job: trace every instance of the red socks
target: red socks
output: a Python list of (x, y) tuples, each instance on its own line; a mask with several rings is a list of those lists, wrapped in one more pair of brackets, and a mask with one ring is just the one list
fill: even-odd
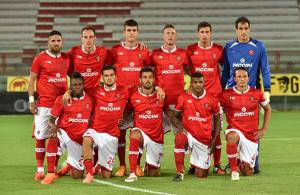
[(120, 166), (126, 166), (125, 160), (125, 156), (126, 142), (126, 130), (120, 130), (120, 136), (118, 142), (118, 153), (120, 164)]
[(88, 173), (92, 175), (93, 175), (93, 161), (90, 159), (86, 159), (88, 160), (84, 160), (85, 171), (87, 175)]
[(36, 139), (35, 155), (36, 157), (37, 165), (38, 169), (40, 167), (44, 168), (44, 164), (45, 152), (45, 139), (40, 140)]
[(238, 171), (237, 162), (237, 144), (227, 144), (227, 154), (229, 163), (232, 171)]
[(58, 147), (58, 139), (54, 138), (53, 139), (49, 139), (48, 141), (47, 150), (46, 148), (47, 152), (47, 161), (48, 169), (48, 173), (54, 173), (56, 168), (56, 158)]
[(175, 136), (175, 145), (174, 154), (176, 166), (176, 171), (182, 173), (183, 173), (184, 160), (185, 154), (185, 145), (186, 145), (188, 141), (187, 137), (184, 133), (180, 133), (176, 135)]
[(220, 164), (221, 154), (221, 146), (222, 148), (221, 142), (220, 133), (217, 137), (216, 142), (216, 146), (215, 150), (213, 154), (214, 162), (214, 166), (220, 166), (221, 162)]
[(129, 153), (130, 172), (131, 173), (135, 173), (137, 165), (137, 162), (139, 154), (139, 143), (138, 139), (132, 138), (130, 138)]

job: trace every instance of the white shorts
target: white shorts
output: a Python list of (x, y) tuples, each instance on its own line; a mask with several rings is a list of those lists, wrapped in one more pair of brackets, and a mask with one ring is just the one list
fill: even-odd
[(118, 138), (114, 137), (107, 133), (99, 133), (97, 132), (93, 129), (89, 129), (84, 133), (83, 137), (91, 137), (93, 140), (96, 147), (97, 145), (98, 149), (98, 160), (97, 164), (101, 165), (101, 166), (106, 168), (107, 170), (112, 171), (115, 161), (115, 156), (117, 152), (118, 146)]
[[(146, 160), (145, 160), (147, 164), (157, 167), (160, 167), (160, 163), (162, 158), (163, 152), (163, 144), (158, 143), (151, 140), (141, 129), (137, 128), (133, 128), (132, 131), (139, 130), (141, 133), (143, 137), (144, 143), (143, 147), (146, 151)], [(141, 153), (142, 153), (142, 151), (138, 151)]]
[(258, 154), (258, 144), (247, 139), (242, 132), (236, 129), (228, 129), (225, 131), (225, 135), (226, 135), (230, 132), (234, 132), (238, 133), (239, 137), (238, 149), (240, 158), (240, 160), (248, 163), (252, 169), (255, 165), (255, 161), (256, 157)]
[(49, 134), (48, 121), (51, 115), (51, 108), (43, 107), (37, 107), (37, 111), (34, 117), (34, 137), (39, 140), (48, 138)]
[(67, 158), (67, 163), (78, 170), (83, 171), (84, 169), (82, 154), (82, 145), (79, 144), (71, 139), (70, 138), (66, 132), (62, 129), (60, 129), (61, 133), (58, 133), (58, 138), (60, 143), (60, 147), (66, 149), (68, 153)]
[(133, 116), (133, 112), (132, 112), (128, 114), (127, 118), (124, 118), (123, 124), (120, 128), (120, 130), (125, 130), (129, 128), (132, 128), (134, 123), (133, 120), (134, 122)]
[(209, 147), (207, 145), (203, 144), (197, 140), (189, 133), (187, 133), (188, 143), (190, 150), (191, 148), (191, 153), (190, 164), (192, 164), (192, 165), (202, 169), (209, 169), (210, 167), (211, 162), (210, 151)]

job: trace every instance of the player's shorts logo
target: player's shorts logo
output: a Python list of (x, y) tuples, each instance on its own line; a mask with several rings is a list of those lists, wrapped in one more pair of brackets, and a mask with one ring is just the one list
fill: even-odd
[(246, 59), (245, 58), (241, 58), (240, 61), (242, 64), (246, 62)]
[(169, 69), (172, 69), (170, 70), (174, 69), (174, 66), (173, 65), (169, 65)]
[(246, 107), (242, 107), (241, 111), (244, 112), (248, 111), (247, 110)]
[(80, 114), (79, 112), (77, 115), (77, 118), (81, 118), (82, 116), (81, 112)]
[(60, 72), (59, 74), (58, 72), (56, 75), (56, 78), (60, 78), (61, 76)]

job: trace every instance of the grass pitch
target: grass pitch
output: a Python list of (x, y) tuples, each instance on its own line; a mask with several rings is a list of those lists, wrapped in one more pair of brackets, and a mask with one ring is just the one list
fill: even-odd
[[(33, 117), (29, 115), (19, 116), (0, 116), (0, 152), (1, 156), (0, 161), (0, 194), (13, 194), (24, 195), (28, 194), (32, 195), (41, 194), (75, 195), (94, 194), (148, 194), (150, 193), (134, 191), (133, 189), (149, 190), (169, 194), (187, 195), (199, 194), (300, 194), (300, 122), (299, 118), (300, 112), (274, 112), (272, 116), (270, 127), (267, 133), (261, 142), (261, 174), (250, 177), (241, 177), (240, 181), (234, 182), (230, 181), (230, 175), (222, 176), (217, 176), (211, 173), (207, 179), (198, 179), (194, 176), (185, 175), (185, 180), (182, 182), (173, 182), (172, 179), (175, 174), (175, 166), (173, 154), (173, 140), (174, 136), (170, 133), (166, 135), (165, 140), (164, 155), (162, 163), (161, 176), (155, 178), (147, 177), (139, 178), (137, 182), (133, 183), (125, 183), (123, 178), (114, 178), (104, 181), (123, 186), (133, 187), (129, 189), (121, 188), (96, 182), (90, 185), (83, 185), (80, 180), (74, 180), (67, 176), (56, 180), (54, 184), (47, 186), (42, 185), (38, 182), (33, 180), (35, 170), (34, 145), (34, 141), (31, 137), (32, 122)], [(226, 165), (225, 146), (224, 136), (222, 132), (223, 147), (222, 156), (222, 164)], [(186, 168), (188, 165), (188, 156), (186, 156)], [(102, 179), (96, 177), (97, 180), (103, 181)]]

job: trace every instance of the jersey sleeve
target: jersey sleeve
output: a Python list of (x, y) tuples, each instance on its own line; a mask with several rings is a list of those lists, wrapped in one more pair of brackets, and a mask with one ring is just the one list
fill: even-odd
[(32, 64), (31, 68), (31, 72), (38, 74), (39, 74), (40, 70), (40, 64), (41, 66), (40, 61), (40, 56), (39, 55), (35, 57)]
[(263, 92), (261, 90), (257, 90), (258, 92), (258, 96), (260, 97), (258, 97), (260, 105), (265, 106), (268, 104), (268, 100), (266, 100), (266, 98), (264, 96)]
[(51, 115), (55, 117), (59, 117), (63, 109), (62, 98), (62, 96), (58, 96), (60, 97), (57, 97), (51, 111)]
[(220, 112), (220, 106), (219, 101), (215, 98), (213, 98), (212, 101), (212, 111), (214, 115), (221, 113)]
[(183, 94), (182, 94), (178, 97), (177, 102), (175, 108), (175, 110), (180, 111), (182, 111), (184, 107), (184, 103), (185, 97), (184, 99), (185, 95)]
[(222, 66), (223, 68), (221, 76), (221, 80), (222, 88), (225, 89), (230, 76), (230, 65), (229, 65), (227, 57), (228, 57), (226, 53), (227, 47), (227, 45), (226, 45), (223, 51), (223, 55)]
[(268, 60), (267, 53), (265, 46), (262, 43), (261, 49), (260, 64), (262, 73), (263, 83), (265, 91), (270, 91), (270, 68)]

